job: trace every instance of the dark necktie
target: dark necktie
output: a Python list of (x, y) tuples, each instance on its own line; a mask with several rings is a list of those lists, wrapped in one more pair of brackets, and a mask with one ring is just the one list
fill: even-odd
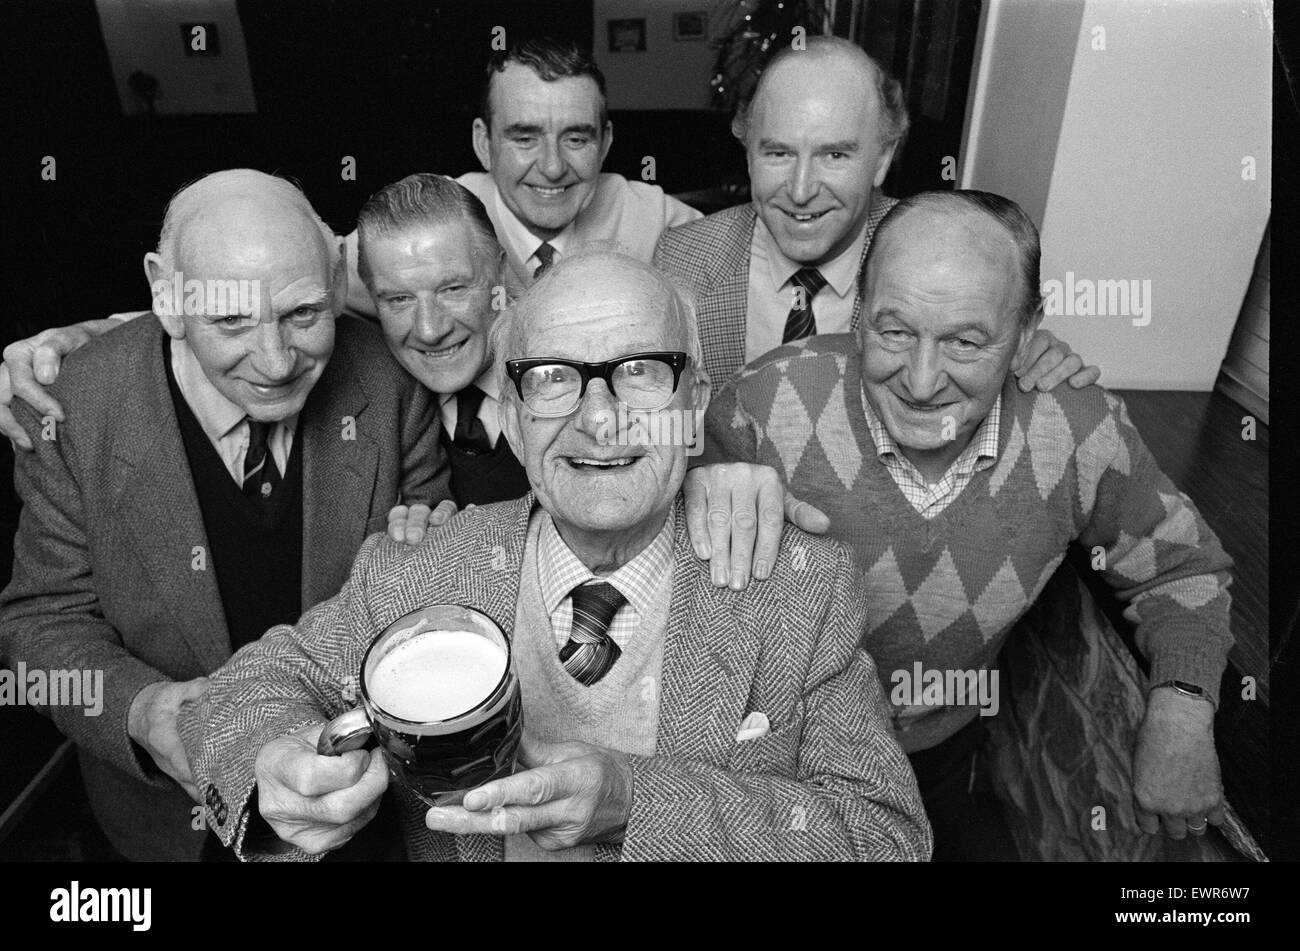
[(269, 446), (269, 435), (277, 424), (258, 421), (248, 418), (249, 442), (245, 457), (243, 469), (242, 492), (252, 501), (262, 504), (269, 500), (275, 487), (279, 485), (281, 476)]
[(533, 272), (533, 279), (536, 280), (542, 276), (552, 265), (556, 252), (555, 248), (547, 242), (544, 241), (536, 250), (534, 254), (540, 262)]
[(571, 636), (559, 653), (559, 658), (567, 671), (584, 686), (591, 686), (600, 680), (620, 657), (621, 650), (607, 632), (616, 611), (627, 602), (623, 595), (609, 583), (600, 582), (577, 586), (571, 594), (573, 616)]
[(458, 448), (474, 454), (490, 453), (492, 446), (485, 427), (477, 415), (486, 394), (472, 383), (457, 394), (457, 420), (453, 437), (453, 444)]
[(802, 291), (802, 300), (796, 291), (795, 304), (788, 314), (782, 342), (787, 343), (815, 334), (817, 330), (813, 310), (813, 300), (819, 291), (826, 286), (827, 281), (816, 268), (802, 268), (793, 275), (792, 280)]

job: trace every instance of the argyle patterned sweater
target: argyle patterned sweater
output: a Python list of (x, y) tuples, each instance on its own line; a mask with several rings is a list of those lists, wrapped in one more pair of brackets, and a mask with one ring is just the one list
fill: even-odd
[(946, 509), (928, 521), (914, 510), (877, 456), (864, 414), (860, 359), (854, 334), (820, 335), (777, 349), (749, 365), (719, 393), (707, 412), (703, 462), (744, 461), (774, 466), (794, 494), (828, 514), (832, 536), (852, 548), (866, 576), (868, 631), (863, 644), (872, 655), (893, 710), (895, 733), (905, 752), (928, 748), (949, 737), (979, 713), (973, 699), (951, 707), (894, 687), (914, 680), (918, 660), (924, 672), (992, 669), (1009, 630), (1039, 594), (1073, 542), (1088, 548), (1090, 561), (1126, 604), (1125, 617), (1136, 626), (1137, 646), (1151, 662), (1151, 683), (1177, 679), (1202, 686), (1215, 698), (1232, 639), (1229, 631), (1228, 558), (1188, 498), (1161, 472), (1132, 424), (1122, 401), (1098, 386), (1023, 394), (1009, 375), (1003, 394), (998, 462), (978, 474)]

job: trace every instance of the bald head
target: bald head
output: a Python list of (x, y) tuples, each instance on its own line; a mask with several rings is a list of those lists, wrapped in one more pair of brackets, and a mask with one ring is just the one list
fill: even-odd
[(315, 213), (304, 195), (291, 183), (254, 170), (240, 169), (213, 173), (180, 190), (168, 204), (158, 250), (145, 255), (144, 266), (154, 298), (154, 311), (181, 354), (188, 350), (217, 392), (251, 419), (267, 422), (287, 420), (299, 413), (333, 352), (335, 322), (347, 294), (340, 241)]
[(262, 258), (291, 248), (297, 253), (321, 256), (332, 273), (338, 262), (338, 244), (332, 231), (320, 220), (304, 194), (290, 181), (250, 169), (233, 169), (212, 173), (184, 187), (173, 196), (165, 214), (157, 252), (165, 272), (193, 270), (196, 255), (200, 262), (214, 258), (225, 263), (219, 269), (238, 270), (252, 258)]
[(862, 277), (869, 283), (876, 269), (900, 265), (899, 258), (912, 250), (931, 248), (939, 265), (946, 261), (955, 267), (959, 258), (986, 269), (991, 274), (1006, 275), (1016, 293), (1014, 311), (1022, 326), (1033, 322), (1039, 314), (1041, 299), (1039, 276), (1041, 250), (1038, 229), (1016, 202), (995, 194), (974, 190), (921, 192), (899, 202), (876, 228)]
[[(853, 99), (860, 93), (870, 100), (869, 110), (877, 129), (877, 135), (883, 147), (894, 146), (896, 151), (907, 131), (909, 122), (900, 84), (860, 47), (845, 39), (831, 36), (816, 36), (807, 38), (805, 48), (784, 47), (768, 61), (749, 100), (739, 108), (732, 124), (733, 135), (748, 146), (756, 109), (780, 107), (783, 101), (792, 98), (796, 101), (825, 98), (831, 101)], [(782, 96), (780, 101), (774, 101), (773, 92), (794, 83), (797, 87), (793, 96)]]
[(556, 320), (572, 326), (578, 345), (582, 346), (584, 317), (604, 312), (612, 307), (624, 309), (629, 328), (633, 323), (663, 338), (662, 348), (687, 352), (694, 372), (703, 375), (703, 358), (694, 309), (686, 295), (654, 267), (618, 251), (588, 248), (564, 257), (527, 290), (504, 320), (499, 321), (496, 330), (497, 366), (503, 367), (503, 360), (552, 354), (531, 353), (534, 327), (543, 324), (549, 329)]

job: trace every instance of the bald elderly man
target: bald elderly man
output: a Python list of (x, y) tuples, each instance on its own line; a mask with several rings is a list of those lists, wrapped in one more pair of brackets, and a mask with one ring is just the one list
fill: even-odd
[(340, 318), (346, 283), (340, 242), (291, 183), (248, 169), (212, 173), (178, 193), (168, 205), (157, 250), (143, 258), (155, 310), (70, 356), (52, 392), (69, 408), (66, 423), (17, 407), (36, 449), (17, 460), (16, 487), (25, 502), (16, 540), (14, 578), (0, 597), (0, 660), (32, 670), (102, 671), (102, 712), (62, 705), (53, 696), (44, 710), (76, 745), (91, 806), (115, 850), (131, 860), (186, 860), (204, 854), (205, 831), (194, 823), (196, 792), (175, 724), (179, 708), (204, 693), (208, 675), (242, 646), (336, 592), (366, 535), (384, 528), (388, 511), (398, 500), (433, 503), (448, 496), (447, 466), (439, 448), (430, 398), (393, 362), (378, 331), (356, 319)]
[[(1015, 385), (1011, 369), (1042, 316), (1039, 233), (1019, 205), (995, 194), (960, 191), (920, 193), (897, 204), (881, 223), (866, 264), (863, 323), (857, 335), (827, 335), (780, 348), (748, 367), (717, 396), (706, 417), (706, 456), (778, 467), (791, 490), (829, 515), (832, 537), (852, 547), (866, 575), (867, 648), (890, 691), (896, 737), (911, 758), (936, 836), (935, 860), (989, 859), (1015, 853), (1000, 809), (978, 793), (985, 717), (997, 714), (998, 653), (1073, 545), (1090, 553), (1092, 566), (1123, 602), (1139, 648), (1150, 663), (1150, 687), (1132, 761), (1133, 812), (1142, 831), (1182, 838), (1225, 820), (1213, 725), (1229, 647), (1229, 559), (1191, 501), (1160, 471), (1120, 399), (1098, 387), (1026, 394)], [(1122, 816), (1129, 804), (1113, 802), (1130, 777), (1114, 763), (1109, 784), (1086, 794)]]
[[(463, 512), (413, 548), (380, 535), (367, 541), (341, 594), (242, 652), (214, 676), (212, 690), (181, 719), (199, 786), (210, 791), (209, 822), (242, 857), (307, 858), (338, 847), (365, 825), (390, 779), (381, 753), (355, 750), (334, 758), (316, 753), (321, 726), (356, 702), (351, 687), (370, 639), (398, 618), (429, 603), (458, 602), (488, 615), (511, 639), (512, 665), (520, 679), (525, 733), (517, 772), (467, 792), (463, 806), (428, 809), (405, 787), (396, 790), (410, 858), (428, 860), (623, 860), (926, 859), (931, 836), (908, 764), (890, 733), (872, 659), (859, 648), (867, 600), (847, 549), (793, 528), (786, 531), (770, 578), (741, 592), (714, 587), (705, 564), (693, 557), (681, 492), (688, 457), (674, 419), (706, 409), (709, 394), (691, 307), (652, 267), (627, 256), (587, 250), (561, 260), (493, 329), (504, 427), (534, 490), (524, 498)], [(633, 417), (642, 431), (636, 439), (622, 424)]]

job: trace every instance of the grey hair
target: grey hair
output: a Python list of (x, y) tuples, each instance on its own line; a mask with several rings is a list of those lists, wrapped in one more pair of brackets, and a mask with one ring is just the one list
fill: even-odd
[(1022, 330), (1030, 325), (1042, 306), (1040, 275), (1041, 247), (1038, 229), (1020, 206), (1012, 200), (990, 192), (957, 189), (920, 192), (896, 203), (877, 226), (871, 240), (860, 276), (864, 291), (866, 276), (874, 251), (882, 245), (885, 234), (913, 209), (952, 210), (970, 210), (992, 219), (1002, 225), (1017, 248), (1019, 261), (1019, 275), (1022, 293), (1018, 316)]
[(367, 238), (373, 235), (397, 233), (411, 226), (461, 221), (468, 225), (476, 240), (478, 253), (490, 259), (494, 269), (502, 256), (502, 248), (484, 205), (473, 193), (449, 177), (431, 173), (416, 173), (386, 186), (372, 195), (363, 206), (358, 217), (358, 273), (368, 289), (371, 285), (371, 275), (366, 254)]
[(831, 36), (813, 36), (806, 39), (805, 49), (799, 50), (785, 45), (768, 60), (750, 96), (739, 106), (731, 124), (732, 134), (743, 144), (748, 144), (753, 103), (757, 98), (766, 78), (779, 63), (796, 56), (812, 54), (828, 54), (838, 50), (868, 64), (874, 76), (874, 83), (880, 105), (878, 130), (882, 147), (895, 146), (894, 153), (895, 158), (901, 153), (910, 122), (901, 84), (873, 57), (860, 47), (845, 38)]
[(498, 387), (503, 400), (517, 400), (517, 393), (506, 372), (505, 361), (529, 356), (523, 352), (527, 328), (536, 315), (538, 302), (548, 288), (576, 266), (584, 262), (603, 261), (613, 264), (630, 265), (655, 280), (668, 294), (672, 320), (690, 360), (690, 369), (698, 386), (708, 389), (709, 377), (705, 366), (695, 303), (691, 294), (658, 270), (636, 258), (605, 246), (592, 244), (566, 254), (501, 315), (494, 323), (490, 331), (490, 351), (494, 356)]
[(217, 193), (242, 190), (267, 189), (278, 194), (289, 203), (302, 209), (319, 229), (328, 249), (331, 274), (336, 274), (342, 261), (337, 235), (318, 215), (300, 186), (292, 180), (252, 169), (240, 168), (214, 172), (189, 182), (176, 191), (168, 201), (156, 251), (166, 273), (175, 272), (183, 224), (203, 202)]

